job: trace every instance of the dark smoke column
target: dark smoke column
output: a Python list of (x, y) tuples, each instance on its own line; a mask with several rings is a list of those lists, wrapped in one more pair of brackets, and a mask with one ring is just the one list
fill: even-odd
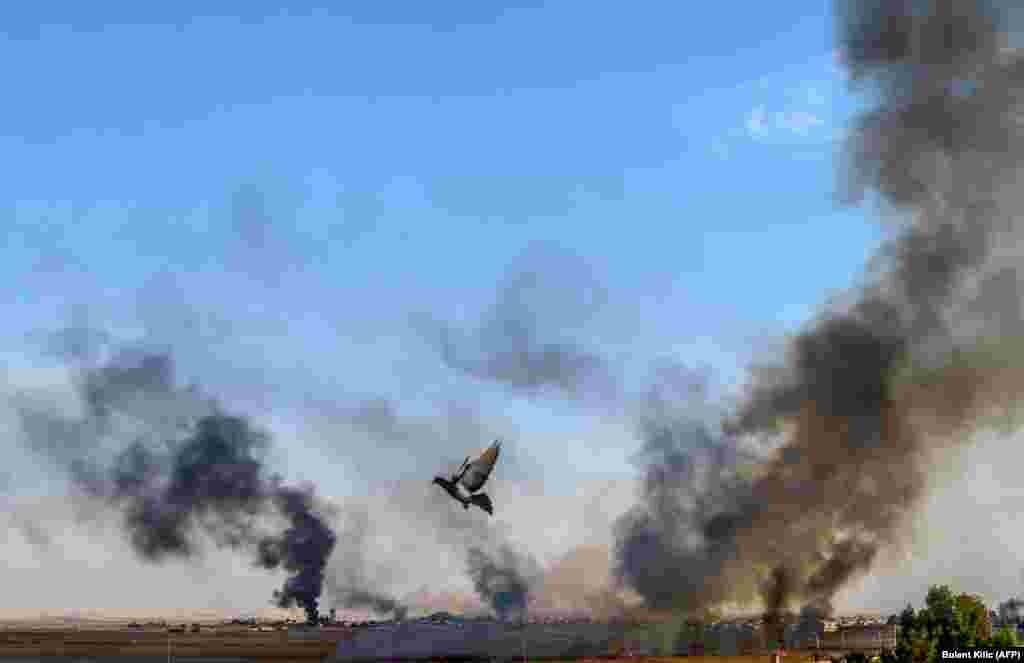
[[(875, 93), (876, 104), (856, 120), (847, 145), (851, 194), (878, 193), (897, 222), (896, 233), (873, 263), (868, 285), (852, 294), (846, 306), (829, 308), (792, 341), (785, 362), (756, 372), (748, 396), (723, 428), (688, 419), (684, 406), (643, 423), (646, 462), (643, 504), (618, 522), (617, 553), (618, 573), (654, 607), (694, 613), (726, 602), (761, 603), (774, 618), (802, 604), (807, 612), (828, 612), (836, 592), (850, 579), (869, 570), (880, 548), (899, 539), (902, 525), (923, 497), (931, 451), (961, 441), (985, 410), (1020, 397), (1023, 381), (993, 367), (945, 363), (965, 346), (1022, 332), (1018, 265), (992, 249), (1018, 239), (1021, 196), (1016, 192), (1024, 156), (1024, 59), (1006, 47), (1005, 5), (964, 0), (865, 0), (837, 6), (843, 58), (853, 80)], [(782, 437), (781, 447), (753, 471), (742, 467), (742, 437)], [(969, 336), (956, 316), (972, 316)], [(928, 370), (933, 378), (925, 385), (920, 378)]]
[[(85, 415), (73, 419), (42, 403), (27, 399), (15, 401), (24, 438), (31, 449), (64, 469), (80, 489), (119, 511), (125, 536), (142, 560), (158, 564), (169, 558), (188, 558), (200, 555), (206, 543), (254, 555), (257, 564), (268, 569), (283, 568), (289, 574), (282, 589), (274, 593), (280, 607), (300, 606), (311, 622), (317, 620), (326, 564), (337, 538), (317, 509), (313, 490), (285, 486), (264, 464), (271, 436), (251, 425), (248, 419), (223, 413), (216, 403), (193, 390), (175, 387), (171, 357), (142, 351), (122, 351), (105, 364), (80, 366), (77, 384)], [(105, 443), (128, 440), (113, 457), (106, 456)], [(270, 523), (274, 517), (283, 517), (288, 526), (275, 532)]]
[(477, 547), (471, 547), (467, 554), (468, 573), (480, 598), (492, 607), (498, 619), (503, 621), (513, 617), (525, 621), (532, 583), (540, 576), (539, 568), (532, 559), (519, 554), (508, 545), (503, 545), (492, 555)]
[[(313, 491), (284, 486), (278, 477), (266, 474), (261, 457), (270, 437), (252, 428), (245, 419), (219, 414), (202, 417), (186, 440), (171, 451), (169, 458), (159, 458), (147, 448), (137, 444), (120, 455), (105, 496), (123, 509), (131, 543), (143, 558), (157, 563), (169, 555), (186, 557), (197, 553), (196, 532), (203, 531), (219, 546), (256, 551), (257, 563), (268, 570), (281, 567), (290, 574), (281, 590), (275, 592), (276, 605), (285, 608), (297, 605), (304, 610), (310, 623), (318, 622), (318, 601), (323, 587), (325, 566), (337, 539), (323, 518), (315, 512)], [(280, 533), (264, 533), (260, 518), (273, 513), (284, 517), (289, 526)]]
[(321, 518), (312, 511), (313, 492), (277, 487), (274, 497), (278, 509), (288, 520), (290, 525), (279, 537), (269, 537), (260, 542), (260, 562), (265, 568), (272, 569), (282, 566), (290, 574), (282, 589), (274, 592), (278, 607), (287, 608), (297, 605), (305, 610), (308, 624), (319, 623), (318, 601), (324, 584), (326, 562), (335, 546), (336, 536)]

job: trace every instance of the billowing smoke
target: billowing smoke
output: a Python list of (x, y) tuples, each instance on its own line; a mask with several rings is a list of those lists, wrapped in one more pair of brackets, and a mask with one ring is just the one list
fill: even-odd
[[(425, 467), (450, 472), (456, 470), (466, 454), (473, 453), (488, 441), (495, 439), (515, 439), (514, 430), (492, 426), (472, 402), (449, 400), (438, 403), (434, 410), (424, 415), (412, 414), (403, 403), (389, 397), (377, 396), (353, 403), (311, 402), (307, 404), (316, 415), (310, 417), (312, 427), (327, 440), (347, 440), (365, 438), (372, 442), (372, 453), (354, 453), (350, 446), (339, 446), (338, 451), (354, 469), (364, 475), (371, 475), (385, 465), (393, 475), (422, 476)], [(526, 474), (520, 459), (509, 449), (501, 458), (501, 476), (519, 478)]]
[(259, 541), (260, 564), (269, 570), (281, 567), (290, 574), (281, 590), (274, 592), (278, 607), (287, 608), (298, 604), (306, 613), (308, 622), (315, 623), (319, 618), (318, 602), (324, 583), (324, 568), (337, 539), (324, 519), (312, 510), (313, 494), (311, 487), (303, 491), (276, 486), (274, 499), (280, 512), (287, 518), (289, 525), (279, 536), (266, 536)]
[[(434, 540), (464, 560), (468, 574), (481, 601), (503, 619), (521, 615), (539, 579), (539, 566), (531, 557), (509, 543), (500, 525), (481, 517), (477, 509), (465, 510), (427, 480), (422, 480), (380, 487), (387, 497), (387, 505), (407, 520), (409, 530)], [(487, 440), (497, 438), (508, 441), (509, 435), (485, 427), (474, 409), (463, 404), (449, 403), (439, 416), (416, 416), (403, 413), (396, 402), (378, 397), (364, 402), (353, 408), (332, 407), (329, 412), (335, 424), (343, 424), (368, 436), (373, 441), (379, 463), (385, 450), (401, 450), (391, 467), (399, 467), (400, 457), (415, 459), (418, 467), (437, 467), (439, 473), (455, 471), (465, 454), (475, 454)], [(343, 529), (336, 560), (338, 571), (329, 577), (328, 594), (352, 606), (403, 617), (408, 607), (381, 588), (384, 584), (373, 577), (371, 565), (366, 558), (366, 543), (372, 522), (367, 514), (350, 508), (348, 525)], [(522, 473), (515, 443), (503, 445), (498, 475), (503, 481)], [(500, 510), (502, 502), (489, 483), (484, 490), (490, 493)], [(419, 478), (430, 475), (419, 468), (413, 476)], [(386, 508), (383, 500), (376, 500), (376, 508)]]
[[(1019, 399), (1023, 385), (1004, 340), (1021, 332), (1017, 224), (1023, 60), (1002, 41), (1004, 21), (989, 4), (967, 0), (865, 0), (838, 12), (844, 60), (855, 82), (872, 89), (873, 106), (856, 120), (846, 149), (850, 199), (880, 199), (885, 214), (896, 222), (891, 239), (866, 273), (864, 284), (793, 338), (786, 358), (752, 372), (750, 391), (723, 426), (700, 377), (662, 374), (636, 421), (642, 439), (642, 503), (617, 523), (613, 570), (653, 608), (698, 613), (711, 606), (759, 604), (774, 617), (800, 604), (806, 615), (828, 613), (838, 588), (871, 567), (881, 547), (893, 542), (925, 491), (933, 452), (965, 435), (981, 415)], [(64, 357), (81, 365), (76, 381), (82, 412), (68, 413), (32, 394), (19, 394), (16, 404), (24, 434), (36, 450), (58, 461), (81, 489), (118, 509), (134, 549), (151, 561), (198, 555), (207, 542), (249, 553), (257, 565), (284, 570), (289, 577), (275, 598), (280, 605), (298, 604), (315, 618), (322, 587), (334, 602), (399, 614), (403, 607), (372, 576), (359, 532), (334, 535), (312, 491), (288, 486), (266, 467), (269, 436), (243, 417), (231, 415), (197, 389), (177, 387), (166, 353), (125, 353), (98, 365), (96, 347), (108, 339), (83, 327), (56, 339)], [(577, 340), (605, 294), (575, 257), (534, 244), (512, 267), (479, 325), (424, 324), (421, 328), (448, 368), (470, 378), (497, 382), (516, 394), (581, 398), (623, 395), (608, 361)], [(523, 612), (533, 595), (534, 564), (508, 546), (494, 521), (458, 507), (427, 480), (404, 495), (375, 495), (408, 516), (410, 526), (464, 554), (477, 591), (499, 616)], [(365, 462), (386, 477), (419, 473), (427, 459), (458, 461), (492, 436), (472, 422), (461, 433), (399, 421), (399, 408), (383, 400), (328, 412), (326, 418), (364, 431), (410, 467), (379, 456)], [(273, 235), (265, 200), (242, 195), (233, 207), (243, 240), (234, 265), (268, 285), (285, 285), (306, 261), (274, 259), (285, 242)], [(153, 293), (146, 328), (166, 326), (165, 297)], [(187, 330), (169, 328), (156, 338), (173, 346)], [(343, 562), (338, 575), (326, 566), (333, 549)]]
[[(85, 413), (75, 418), (27, 397), (17, 404), (26, 441), (68, 470), (80, 489), (120, 510), (126, 537), (143, 560), (158, 563), (172, 557), (188, 558), (201, 553), (204, 541), (250, 552), (257, 564), (268, 569), (283, 569), (289, 575), (274, 597), (279, 608), (301, 607), (311, 622), (317, 619), (325, 566), (335, 544), (335, 536), (317, 506), (312, 489), (286, 486), (280, 477), (268, 471), (265, 460), (271, 438), (242, 417), (226, 414), (214, 403), (201, 397), (195, 389), (177, 389), (169, 356), (139, 351), (118, 353), (108, 363), (84, 368), (77, 383)], [(274, 518), (284, 521), (282, 527), (272, 527)], [(126, 438), (132, 440), (126, 445), (117, 444)]]
[(327, 577), (326, 592), (331, 600), (344, 607), (356, 609), (367, 609), (378, 614), (389, 614), (400, 620), (405, 618), (409, 608), (394, 597), (375, 589), (378, 583), (369, 575), (370, 565), (367, 555), (367, 539), (371, 523), (368, 511), (349, 508), (346, 523), (339, 533), (341, 542), (331, 565), (331, 572)]
[(8, 504), (8, 494), (12, 479), (6, 474), (0, 471), (0, 513), (6, 517), (8, 531), (18, 531), (27, 543), (43, 549), (51, 544), (51, 537), (49, 532), (43, 524), (23, 513), (13, 504)]
[(51, 541), (49, 534), (40, 524), (22, 514), (12, 505), (8, 505), (8, 494), (12, 481), (9, 475), (0, 470), (0, 511), (6, 518), (8, 522), (7, 527), (11, 530), (17, 530), (28, 543), (38, 547), (46, 547)]
[(498, 619), (503, 620), (513, 619), (522, 620), (526, 618), (531, 592), (535, 587), (541, 575), (539, 566), (532, 558), (517, 551), (506, 543), (491, 552), (472, 545), (467, 552), (467, 568), (477, 593), (486, 604), (490, 605)]
[(1002, 17), (987, 3), (957, 0), (927, 2), (872, 0), (839, 8), (843, 56), (854, 81), (874, 88), (876, 104), (857, 119), (847, 147), (850, 193), (876, 192), (898, 227), (867, 275), (867, 283), (792, 339), (786, 359), (755, 371), (749, 393), (724, 426), (691, 414), (691, 403), (643, 423), (645, 478), (642, 505), (619, 521), (616, 570), (653, 606), (695, 613), (709, 606), (761, 604), (774, 617), (799, 605), (826, 613), (839, 587), (870, 568), (880, 548), (897, 540), (908, 515), (919, 505), (930, 469), (929, 454), (965, 439), (984, 413), (1010, 405), (1022, 393), (1018, 370), (998, 361), (979, 362), (977, 348), (1021, 331), (1018, 266), (1007, 247), (1017, 246), (1020, 167), (1024, 136), (1019, 124), (1024, 110), (1024, 60), (1005, 46)]
[(998, 604), (998, 617), (1003, 624), (1017, 624), (1021, 623), (1022, 617), (1022, 613), (1024, 613), (1024, 600), (1014, 597)]
[(627, 617), (637, 608), (635, 598), (615, 587), (610, 574), (610, 551), (605, 545), (579, 545), (545, 569), (539, 588), (531, 595), (530, 614), (535, 617), (559, 617), (584, 616), (604, 620)]
[(545, 244), (532, 244), (511, 266), (499, 286), (497, 298), (476, 329), (467, 332), (430, 320), (421, 321), (421, 330), (450, 368), (474, 378), (498, 383), (517, 393), (534, 396), (555, 393), (578, 399), (607, 398), (616, 394), (616, 381), (604, 358), (580, 345), (572, 337), (598, 310), (605, 300), (604, 290), (584, 263), (572, 254)]

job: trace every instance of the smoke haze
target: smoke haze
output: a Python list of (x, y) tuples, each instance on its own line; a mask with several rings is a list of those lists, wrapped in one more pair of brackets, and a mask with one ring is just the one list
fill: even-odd
[(448, 367), (476, 379), (500, 384), (515, 392), (535, 396), (558, 394), (576, 399), (609, 398), (616, 396), (617, 384), (611, 368), (603, 357), (581, 345), (572, 337), (602, 306), (606, 298), (605, 290), (586, 263), (567, 251), (549, 244), (534, 243), (518, 256), (503, 277), (493, 304), (475, 329), (465, 332), (428, 318), (419, 318), (418, 325)]
[(468, 572), (479, 596), (492, 607), (496, 616), (501, 620), (516, 619), (525, 619), (532, 589), (540, 579), (541, 571), (535, 560), (518, 553), (507, 545), (502, 545), (491, 554), (478, 547), (470, 547), (467, 553)]
[[(847, 147), (851, 192), (877, 191), (897, 225), (896, 233), (872, 265), (866, 286), (830, 309), (792, 339), (784, 362), (754, 372), (748, 395), (724, 427), (698, 422), (647, 427), (644, 504), (619, 522), (618, 571), (651, 605), (690, 612), (722, 605), (762, 605), (770, 616), (802, 606), (829, 613), (837, 590), (870, 570), (880, 549), (895, 544), (924, 497), (935, 449), (964, 442), (982, 413), (1006, 409), (1021, 392), (1019, 370), (970, 362), (947, 363), (957, 349), (1020, 332), (1018, 271), (993, 249), (1013, 235), (1019, 199), (1008, 185), (1018, 179), (1023, 144), (1014, 119), (1020, 112), (1024, 60), (1002, 49), (999, 17), (981, 2), (856, 2), (839, 6), (844, 61), (853, 80), (878, 92), (878, 102), (857, 119)], [(738, 475), (744, 436), (768, 438), (780, 435), (782, 444), (752, 473)], [(979, 316), (970, 336), (963, 339), (963, 310)]]

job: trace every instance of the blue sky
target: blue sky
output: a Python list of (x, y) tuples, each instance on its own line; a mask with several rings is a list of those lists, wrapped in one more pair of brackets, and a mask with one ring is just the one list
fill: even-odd
[[(331, 9), (295, 2), (284, 12), (274, 2), (173, 3), (162, 7), (116, 2), (58, 12), (22, 7), (6, 17), (0, 44), (5, 103), (0, 131), (0, 217), (4, 234), (0, 272), (7, 284), (5, 350), (11, 372), (34, 363), (31, 338), (64, 322), (77, 306), (86, 306), (92, 320), (129, 336), (143, 332), (174, 347), (183, 375), (277, 423), (301, 419), (304, 398), (340, 400), (383, 393), (429, 412), (439, 398), (470, 399), (484, 416), (512, 423), (525, 457), (544, 456), (545, 471), (586, 475), (625, 473), (637, 442), (625, 434), (594, 434), (602, 415), (560, 403), (531, 401), (448, 372), (408, 324), (411, 312), (473, 321), (493, 298), (498, 280), (524, 248), (537, 240), (566, 248), (585, 258), (607, 289), (607, 306), (573, 333), (633, 375), (658, 358), (710, 365), (727, 384), (775, 338), (806, 320), (830, 293), (849, 284), (880, 239), (869, 209), (840, 209), (835, 205), (837, 137), (857, 106), (833, 60), (832, 22), (826, 3), (797, 1), (776, 5), (649, 2), (615, 4), (458, 2), (435, 5), (381, 1)], [(280, 438), (288, 474), (358, 491), (359, 471), (337, 459), (325, 464), (319, 443), (291, 441)], [(264, 244), (254, 255), (234, 238), (233, 212), (248, 205), (265, 219)]]

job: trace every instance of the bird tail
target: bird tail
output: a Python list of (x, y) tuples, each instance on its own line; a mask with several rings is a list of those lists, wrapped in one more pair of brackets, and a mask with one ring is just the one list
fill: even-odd
[(490, 515), (493, 515), (493, 505), (488, 495), (484, 493), (479, 493), (470, 496), (470, 501)]

